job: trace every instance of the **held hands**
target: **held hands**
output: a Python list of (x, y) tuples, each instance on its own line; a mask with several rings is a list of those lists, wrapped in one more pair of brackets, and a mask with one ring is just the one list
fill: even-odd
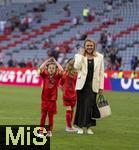
[(50, 61), (55, 61), (54, 57), (51, 57), (47, 60)]
[(51, 59), (57, 66), (59, 70), (59, 72), (60, 70), (62, 74), (63, 73), (63, 69), (61, 65), (56, 61), (54, 57), (51, 57)]
[(43, 62), (39, 68), (42, 69), (44, 69), (49, 62), (50, 60), (51, 62), (53, 58), (53, 62), (55, 60), (52, 56), (51, 58), (48, 59), (48, 58)]
[(52, 57), (51, 56), (50, 58), (45, 60), (50, 61), (54, 58)]
[(56, 63), (56, 61), (54, 57), (51, 57), (51, 60)]
[(54, 62), (56, 65), (56, 61), (54, 57), (49, 57), (51, 58), (47, 59), (47, 64), (51, 62)]

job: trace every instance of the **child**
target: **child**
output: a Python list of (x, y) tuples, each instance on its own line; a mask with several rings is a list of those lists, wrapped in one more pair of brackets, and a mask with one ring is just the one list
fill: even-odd
[(60, 85), (62, 85), (63, 89), (63, 103), (66, 108), (66, 121), (67, 125), (66, 130), (68, 132), (74, 132), (78, 130), (74, 130), (76, 129), (72, 127), (73, 111), (73, 109), (76, 103), (76, 95), (75, 86), (77, 77), (77, 73), (75, 71), (74, 66), (73, 68), (74, 60), (72, 59), (70, 59), (67, 63), (65, 70), (63, 74), (63, 76), (60, 81)]
[[(57, 110), (56, 104), (58, 88), (58, 84), (60, 79), (61, 78), (63, 69), (60, 64), (58, 64), (54, 58), (49, 58), (41, 65), (39, 69), (40, 69), (40, 74), (43, 79), (43, 88), (41, 98), (42, 99), (41, 106), (41, 117), (40, 126), (43, 127), (44, 127), (47, 114), (48, 116), (48, 123), (49, 127), (48, 136), (52, 136), (52, 132), (54, 119), (54, 115), (56, 114)], [(40, 129), (42, 129), (41, 133), (43, 132), (43, 128)]]

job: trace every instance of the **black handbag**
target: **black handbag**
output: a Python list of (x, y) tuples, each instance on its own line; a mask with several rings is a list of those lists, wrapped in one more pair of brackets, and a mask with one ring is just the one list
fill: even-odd
[(111, 108), (108, 102), (101, 93), (98, 97), (97, 101), (97, 105), (100, 113), (100, 118), (104, 118), (110, 116), (111, 116), (112, 112), (111, 113)]

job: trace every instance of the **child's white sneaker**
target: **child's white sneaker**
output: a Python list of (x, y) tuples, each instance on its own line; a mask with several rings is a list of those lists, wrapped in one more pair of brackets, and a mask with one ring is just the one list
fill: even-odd
[(70, 132), (76, 132), (78, 130), (73, 128), (67, 127), (66, 127), (65, 131)]
[(47, 135), (45, 136), (52, 137), (52, 131), (48, 131)]
[(91, 128), (88, 128), (87, 131), (87, 133), (93, 135), (94, 133)]
[(73, 126), (72, 127), (75, 131), (79, 131), (77, 130), (79, 129)]
[(78, 128), (77, 133), (78, 134), (83, 134), (84, 132), (85, 131), (81, 128)]
[(40, 133), (36, 136), (41, 137), (45, 136), (44, 135), (43, 133)]

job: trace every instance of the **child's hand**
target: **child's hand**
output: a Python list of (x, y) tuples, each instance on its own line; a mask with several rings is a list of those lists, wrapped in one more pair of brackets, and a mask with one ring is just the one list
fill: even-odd
[(54, 58), (52, 57), (51, 57), (47, 60), (50, 61)]
[(79, 54), (84, 55), (85, 53), (85, 49), (82, 47), (80, 47)]
[(56, 62), (55, 58), (54, 57), (50, 57), (53, 58), (51, 60), (55, 62)]
[(52, 57), (51, 57), (49, 58), (48, 58), (41, 64), (40, 69), (42, 69), (46, 67), (46, 66), (49, 62), (50, 60), (51, 62)]

